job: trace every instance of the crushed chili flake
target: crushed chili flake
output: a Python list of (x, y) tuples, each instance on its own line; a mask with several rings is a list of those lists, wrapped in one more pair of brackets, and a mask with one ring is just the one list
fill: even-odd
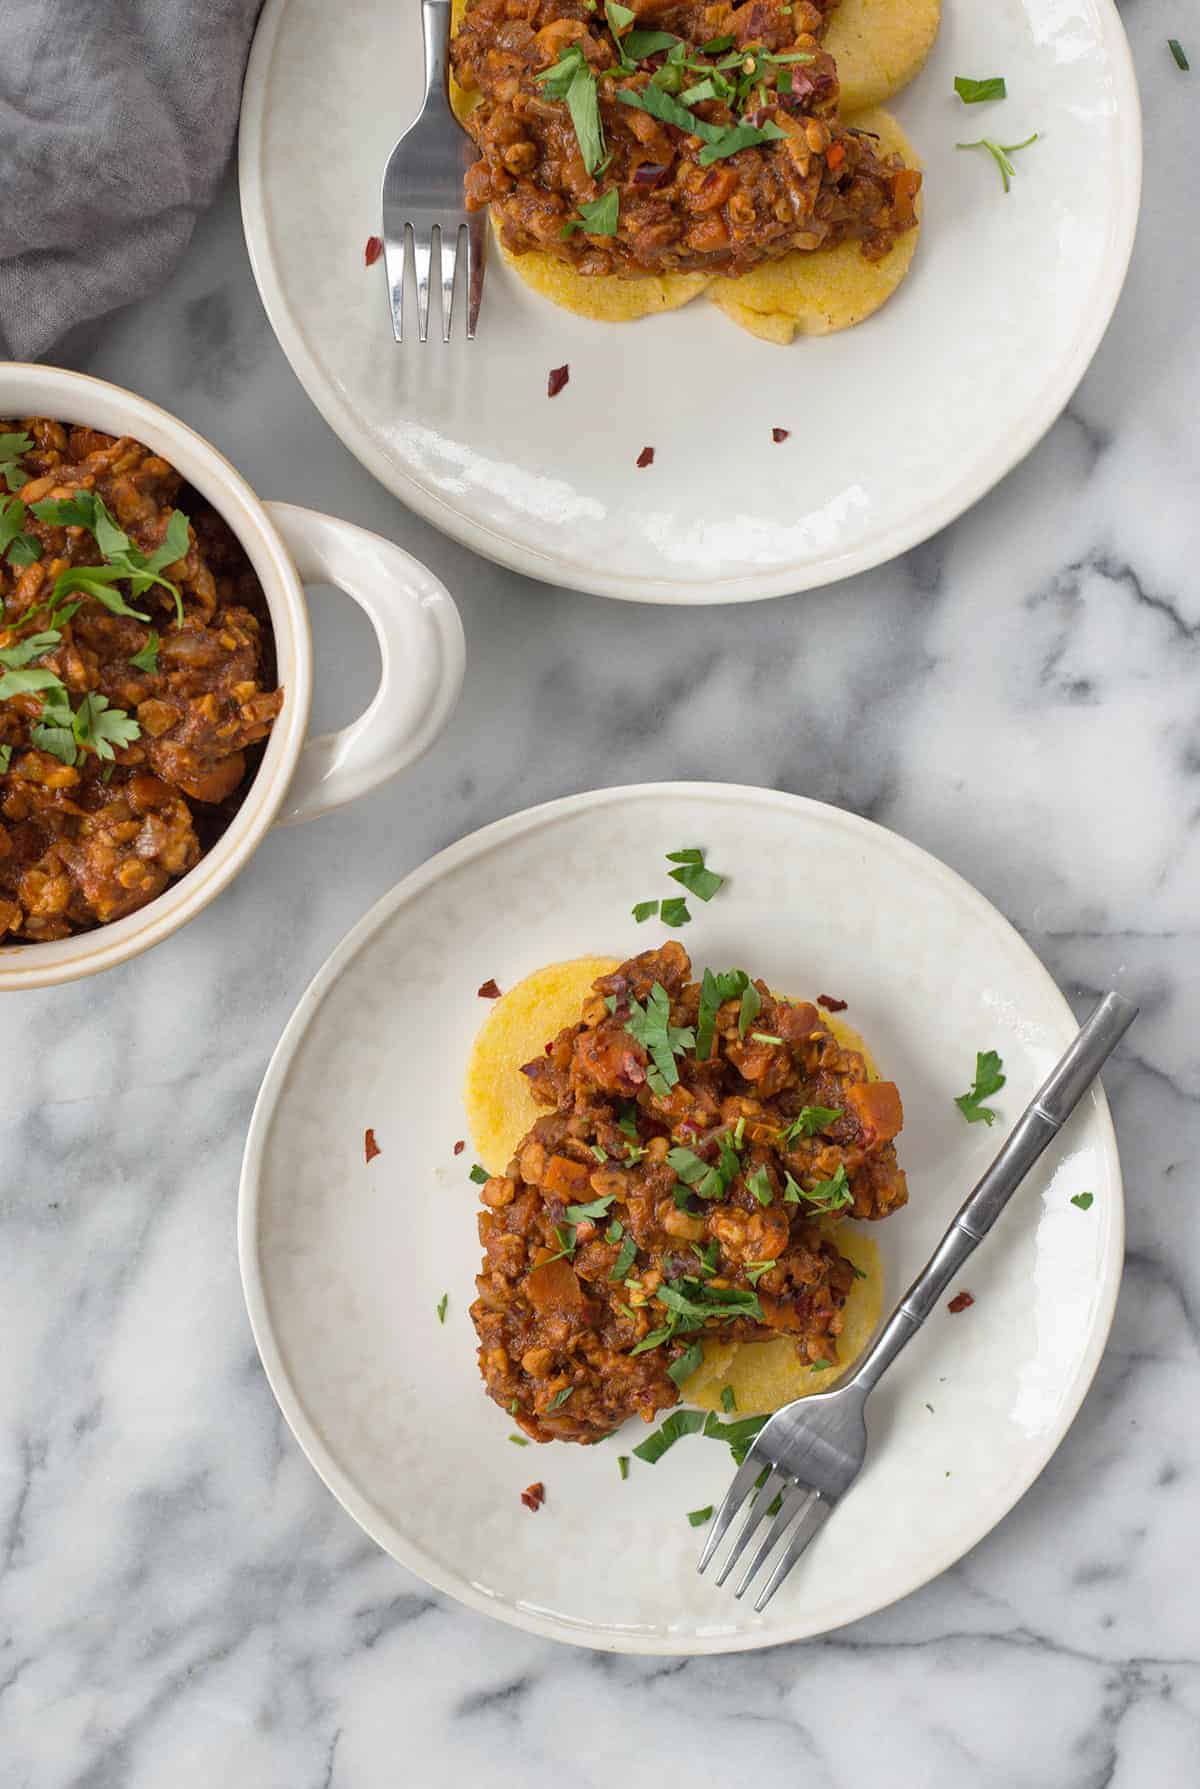
[(521, 1502), (527, 1509), (534, 1511), (538, 1510), (544, 1501), (545, 1493), (544, 1483), (538, 1481), (529, 1485), (520, 1494)]
[(462, 1154), (465, 1148), (465, 1140), (457, 1140), (453, 1146), (453, 1153), (456, 1157)]
[(548, 376), (547, 396), (553, 398), (560, 393), (569, 381), (569, 363), (559, 367), (550, 369)]
[(544, 1051), (547, 1056), (551, 1055), (553, 1048), (553, 1040), (546, 1042), (544, 1047)]
[(377, 1142), (372, 1128), (366, 1128), (364, 1142), (365, 1150), (365, 1159), (368, 1164), (382, 1152)]
[(477, 991), (479, 997), (487, 999), (498, 999), (502, 992), (494, 979), (489, 979), (482, 984)]
[(375, 235), (370, 235), (367, 239), (364, 252), (364, 265), (369, 267), (375, 264), (382, 254), (384, 245), (381, 238)]
[(655, 451), (653, 447), (648, 446), (643, 448), (637, 458), (636, 462), (637, 468), (644, 468), (650, 466), (654, 461), (655, 455)]
[(957, 1314), (973, 1305), (975, 1301), (973, 1296), (969, 1291), (963, 1290), (954, 1296), (948, 1303), (947, 1309), (952, 1313)]
[(848, 1002), (821, 993), (817, 998), (818, 1005), (832, 1013), (840, 1012), (847, 1009)]
[(787, 440), (790, 436), (790, 430), (778, 427), (773, 427), (771, 432), (773, 442), (779, 444)]

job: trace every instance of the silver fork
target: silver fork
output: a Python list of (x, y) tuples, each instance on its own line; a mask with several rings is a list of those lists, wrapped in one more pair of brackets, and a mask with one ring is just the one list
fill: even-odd
[(780, 1542), (785, 1542), (753, 1606), (761, 1613), (821, 1529), (862, 1468), (867, 1440), (863, 1410), (868, 1396), (994, 1223), (1039, 1156), (1059, 1131), (1137, 1015), (1138, 1007), (1114, 992), (1105, 995), (1024, 1113), (877, 1339), (843, 1387), (784, 1406), (760, 1429), (716, 1516), (700, 1556), (698, 1570), (704, 1573), (760, 1474), (767, 1474), (716, 1577), (723, 1584), (779, 1497), (779, 1506), (735, 1589), (740, 1599)]
[(485, 273), (486, 225), (484, 212), (466, 212), (462, 177), (476, 158), (473, 142), (456, 119), (450, 105), (448, 88), (451, 0), (421, 0), (425, 51), (425, 96), (419, 117), (402, 135), (389, 156), (382, 185), (382, 216), (389, 298), (395, 340), (404, 340), (404, 291), (409, 242), (415, 279), (419, 341), (427, 341), (431, 276), (436, 253), (442, 296), (442, 339), (449, 343), (456, 274), (462, 238), (466, 237), (467, 340), (475, 338)]

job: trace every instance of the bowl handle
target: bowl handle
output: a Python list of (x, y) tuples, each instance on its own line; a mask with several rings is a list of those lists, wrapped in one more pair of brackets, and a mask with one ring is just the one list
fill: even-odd
[(381, 656), (381, 681), (369, 706), (348, 726), (305, 742), (276, 824), (289, 825), (306, 821), (354, 800), (396, 775), (426, 751), (440, 732), (457, 702), (463, 678), (465, 650), (460, 616), (450, 594), (427, 569), (388, 540), (339, 519), (287, 504), (269, 501), (265, 506), (305, 583), (328, 582), (358, 602), (373, 624)]

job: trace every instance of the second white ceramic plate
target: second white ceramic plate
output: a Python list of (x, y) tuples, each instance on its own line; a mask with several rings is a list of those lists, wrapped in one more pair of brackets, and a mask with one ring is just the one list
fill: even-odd
[[(636, 1421), (598, 1446), (513, 1447), (509, 1423), (481, 1387), (468, 1311), (480, 1255), (469, 1153), (452, 1154), (466, 1130), (459, 1092), (472, 1037), (488, 1009), (475, 990), (492, 977), (504, 988), (546, 962), (592, 953), (632, 954), (663, 936), (629, 917), (633, 902), (670, 892), (665, 851), (700, 844), (729, 883), (680, 935), (697, 965), (742, 966), (790, 993), (837, 995), (903, 1092), (910, 1206), (870, 1231), (882, 1250), (891, 1307), (1076, 1028), (1065, 1002), (1025, 943), (982, 897), (925, 853), (860, 818), (788, 795), (715, 785), (662, 785), (581, 795), (502, 820), (443, 852), (392, 891), (347, 937), (303, 997), (271, 1062), (252, 1121), (243, 1170), (238, 1234), (246, 1298), (260, 1353), (282, 1410), (313, 1464), (350, 1513), (397, 1559), (469, 1605), (526, 1629), (603, 1649), (672, 1654), (729, 1651), (812, 1635), (878, 1609), (950, 1565), (989, 1531), (1039, 1473), (1073, 1417), (1099, 1361), (1117, 1295), (1123, 1238), (1120, 1172), (1104, 1095), (1096, 1088), (1018, 1195), (963, 1277), (977, 1303), (957, 1316), (938, 1309), (868, 1405), (869, 1463), (820, 1539), (761, 1617), (694, 1571), (701, 1534), (686, 1513), (721, 1499), (732, 1472), (727, 1448), (696, 1436), (621, 1481), (616, 1460), (648, 1432)], [(1008, 1075), (995, 1128), (966, 1124), (954, 1105), (985, 1049), (999, 1049)], [(518, 1495), (534, 1479), (546, 1485), (545, 1506), (531, 1515)], [(368, 1125), (383, 1153), (364, 1163)], [(1085, 1190), (1095, 1198), (1086, 1212), (1069, 1202)]]
[[(737, 602), (820, 585), (887, 560), (953, 520), (1028, 452), (1064, 406), (1098, 345), (1121, 288), (1134, 233), (1140, 186), (1140, 114), (1129, 52), (1112, 0), (1011, 0), (993, 7), (946, 0), (942, 33), (927, 68), (893, 106), (926, 166), (924, 230), (912, 274), (895, 299), (867, 324), (839, 336), (771, 347), (742, 332), (706, 301), (628, 326), (592, 324), (542, 301), (492, 254), (478, 341), (393, 343), (382, 266), (363, 267), (366, 236), (379, 230), (379, 185), (389, 149), (420, 104), (422, 55), (419, 7), (388, 0), (269, 0), (248, 69), (240, 137), (240, 180), (247, 244), (267, 311), (292, 366), (325, 418), (368, 469), (428, 520), (489, 558), (541, 579), (613, 596), (665, 603)], [(956, 151), (955, 140), (991, 136), (1017, 143), (1037, 131), (1008, 195), (987, 153)], [(1007, 76), (1007, 102), (964, 107), (952, 90), (955, 74)], [(570, 385), (549, 401), (547, 370), (569, 363)], [(643, 446), (656, 448), (652, 467), (635, 466)]]

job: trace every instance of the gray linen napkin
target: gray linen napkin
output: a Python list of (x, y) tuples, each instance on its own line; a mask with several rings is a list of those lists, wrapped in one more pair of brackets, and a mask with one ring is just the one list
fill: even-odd
[(174, 266), (190, 237), (197, 214), (211, 203), (234, 140), (246, 57), (260, 0), (2, 0), (0, 46), (0, 358), (31, 360), (44, 354), (71, 328), (154, 291)]

